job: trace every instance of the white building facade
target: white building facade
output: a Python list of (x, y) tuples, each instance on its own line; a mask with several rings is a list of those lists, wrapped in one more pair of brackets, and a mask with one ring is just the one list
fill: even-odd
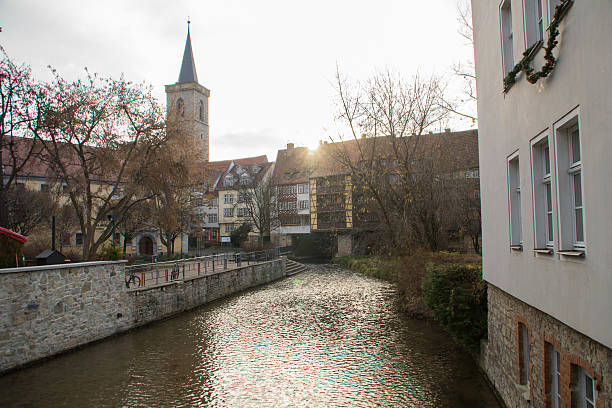
[[(608, 314), (612, 309), (612, 251), (607, 247), (612, 235), (611, 201), (612, 147), (612, 82), (609, 77), (612, 70), (612, 3), (608, 0), (570, 1), (566, 0), (472, 0), (478, 98), (480, 163), (483, 227), (483, 272), (489, 287), (489, 334), (484, 356), (487, 373), (509, 407), (610, 407), (612, 396), (612, 321)], [(529, 64), (535, 71), (514, 74), (520, 61)]]

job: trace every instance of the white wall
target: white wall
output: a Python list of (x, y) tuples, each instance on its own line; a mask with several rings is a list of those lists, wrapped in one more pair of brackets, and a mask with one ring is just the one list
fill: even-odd
[[(612, 347), (612, 320), (608, 317), (612, 307), (612, 254), (610, 247), (612, 224), (610, 209), (612, 205), (612, 79), (612, 54), (609, 43), (612, 33), (612, 8), (609, 0), (576, 1), (562, 22), (560, 29), (559, 44), (554, 54), (560, 57), (552, 76), (533, 85), (528, 83), (522, 73), (507, 94), (502, 93), (502, 64), (499, 16), (499, 1), (473, 1), (478, 98), (481, 187), (483, 219), (483, 261), (486, 280), (514, 296), (547, 313), (608, 347)], [(532, 193), (530, 140), (543, 132), (553, 141), (553, 124), (575, 108), (579, 108), (583, 169), (583, 198), (585, 210), (586, 255), (583, 259), (559, 256), (559, 219), (557, 197), (553, 203), (555, 251), (553, 256), (535, 255), (533, 198)], [(509, 249), (507, 157), (518, 149), (520, 160), (522, 229), (524, 252), (514, 252)], [(515, 63), (519, 61), (525, 48), (522, 20), (522, 0), (513, 0), (514, 52)], [(541, 67), (544, 51), (540, 50), (534, 66)], [(554, 169), (554, 152), (550, 152), (553, 165), (553, 189), (558, 181)]]

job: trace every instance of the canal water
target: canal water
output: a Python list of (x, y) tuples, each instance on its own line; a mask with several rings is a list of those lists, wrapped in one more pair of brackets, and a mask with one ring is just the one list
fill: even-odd
[(396, 289), (391, 284), (332, 266), (318, 266), (307, 272), (235, 296), (17, 372), (0, 377), (0, 407), (7, 407), (299, 407), (499, 407), (492, 393), (469, 356), (464, 353), (434, 324), (405, 318), (398, 309)]

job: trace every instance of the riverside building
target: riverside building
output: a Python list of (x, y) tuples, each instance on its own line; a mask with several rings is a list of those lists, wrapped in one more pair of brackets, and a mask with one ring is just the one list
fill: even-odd
[[(609, 0), (574, 1), (568, 0), (498, 0), (494, 1), (472, 1), (478, 97), (479, 135), (483, 224), (483, 271), (489, 290), (488, 341), (484, 348), (485, 370), (509, 407), (610, 407), (612, 396), (612, 321), (608, 314), (612, 309), (612, 251), (608, 248), (612, 229), (609, 204), (612, 200), (610, 183), (612, 147), (610, 122), (612, 83), (609, 78), (612, 56), (609, 40), (612, 36), (612, 8)], [(521, 71), (528, 64), (533, 70)]]

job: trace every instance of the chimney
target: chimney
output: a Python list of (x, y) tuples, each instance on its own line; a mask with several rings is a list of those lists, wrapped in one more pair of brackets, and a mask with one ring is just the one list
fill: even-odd
[(294, 144), (292, 143), (287, 143), (287, 150), (290, 150), (294, 148)]

